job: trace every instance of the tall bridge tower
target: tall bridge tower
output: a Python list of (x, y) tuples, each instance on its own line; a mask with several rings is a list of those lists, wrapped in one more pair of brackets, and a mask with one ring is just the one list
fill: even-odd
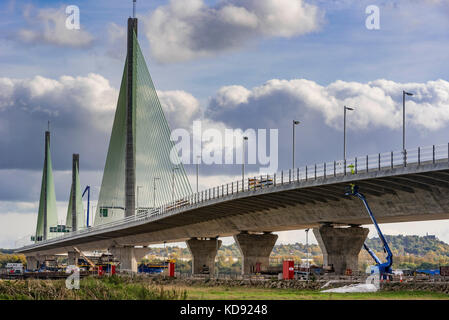
[(125, 172), (125, 218), (135, 214), (136, 205), (135, 201), (136, 197), (136, 161), (135, 124), (136, 110), (135, 106), (136, 90), (135, 82), (136, 78), (136, 63), (135, 42), (137, 35), (137, 28), (138, 22), (137, 18), (133, 17), (128, 19), (127, 46), (127, 81), (126, 120), (126, 143)]
[(186, 174), (177, 152), (173, 152), (175, 147), (174, 142), (170, 140), (171, 131), (166, 118), (137, 37), (138, 29), (138, 20), (134, 17), (129, 17), (127, 23), (127, 52), (109, 145), (95, 218), (94, 225), (98, 225), (115, 221), (141, 213), (150, 211), (190, 194), (192, 190)]

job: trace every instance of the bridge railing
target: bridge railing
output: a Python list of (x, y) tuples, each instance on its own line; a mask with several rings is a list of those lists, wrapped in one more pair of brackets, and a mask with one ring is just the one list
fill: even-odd
[(344, 160), (320, 163), (309, 166), (285, 170), (270, 175), (246, 176), (244, 180), (240, 179), (223, 185), (201, 191), (183, 199), (192, 205), (240, 193), (257, 190), (279, 185), (302, 182), (307, 181), (354, 174), (385, 170), (389, 170), (410, 165), (419, 165), (431, 163), (435, 163), (449, 160), (449, 144), (443, 144), (424, 147), (411, 148), (411, 149), (374, 154), (358, 157), (351, 157)]
[[(145, 210), (137, 207), (135, 215), (107, 223), (69, 233), (65, 233), (58, 237), (38, 242), (40, 244), (56, 242), (62, 239), (125, 225), (134, 222), (146, 221), (184, 210), (189, 207), (241, 193), (254, 191), (281, 185), (348, 175), (354, 175), (374, 171), (390, 170), (396, 168), (408, 166), (419, 166), (423, 164), (428, 164), (449, 161), (449, 144), (413, 148), (405, 150), (375, 154), (316, 164), (309, 166), (284, 170), (270, 175), (246, 176), (244, 180), (240, 179), (232, 182), (204, 190), (163, 205), (158, 208)], [(23, 248), (35, 246), (35, 244)]]

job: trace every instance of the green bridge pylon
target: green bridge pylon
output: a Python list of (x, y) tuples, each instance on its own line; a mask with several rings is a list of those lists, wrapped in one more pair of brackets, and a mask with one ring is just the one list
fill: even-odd
[[(174, 142), (170, 140), (170, 130), (143, 55), (137, 39), (137, 19), (129, 18), (128, 23), (128, 52), (123, 73), (115, 115), (98, 202), (95, 215), (94, 226), (122, 219), (126, 216), (126, 212), (133, 214), (143, 212), (186, 196), (193, 192), (182, 164), (173, 164), (170, 159), (170, 154), (174, 146)], [(130, 67), (132, 72), (127, 72)], [(129, 54), (132, 54), (131, 61)], [(127, 202), (129, 207), (127, 212)]]
[(35, 236), (31, 238), (36, 242), (50, 239), (57, 234), (53, 232), (50, 232), (50, 228), (56, 227), (58, 222), (54, 181), (53, 177), (51, 156), (50, 149), (50, 131), (45, 131), (45, 149), (43, 173), (42, 180), (38, 216)]

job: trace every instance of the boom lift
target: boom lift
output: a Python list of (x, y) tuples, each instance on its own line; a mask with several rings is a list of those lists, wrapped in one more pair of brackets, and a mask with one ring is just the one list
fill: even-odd
[(371, 249), (364, 242), (364, 248), (376, 262), (376, 266), (371, 266), (371, 273), (379, 273), (381, 277), (386, 278), (390, 274), (392, 274), (393, 255), (387, 242), (379, 227), (375, 218), (370, 208), (364, 195), (359, 192), (359, 188), (357, 185), (351, 184), (347, 191), (344, 195), (351, 195), (356, 196), (361, 199), (366, 208), (371, 219), (376, 229), (380, 239), (383, 245), (383, 251), (387, 254), (386, 259), (387, 261), (382, 263), (381, 261)]

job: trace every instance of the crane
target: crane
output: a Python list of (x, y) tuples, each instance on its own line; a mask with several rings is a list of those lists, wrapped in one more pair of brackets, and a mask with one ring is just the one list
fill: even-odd
[(387, 275), (392, 273), (393, 255), (391, 250), (384, 236), (381, 231), (373, 214), (364, 195), (359, 192), (359, 188), (357, 185), (351, 184), (347, 191), (346, 191), (345, 195), (349, 195), (356, 196), (361, 199), (376, 229), (383, 246), (383, 251), (387, 254), (386, 258), (386, 262), (382, 262), (370, 248), (364, 243), (363, 247), (370, 255), (373, 259), (377, 265), (371, 267), (371, 273), (378, 273), (385, 278)]
[(76, 247), (74, 246), (73, 248), (80, 256), (84, 258), (84, 259), (91, 267), (95, 269), (96, 266), (86, 255), (85, 256), (83, 252)]

